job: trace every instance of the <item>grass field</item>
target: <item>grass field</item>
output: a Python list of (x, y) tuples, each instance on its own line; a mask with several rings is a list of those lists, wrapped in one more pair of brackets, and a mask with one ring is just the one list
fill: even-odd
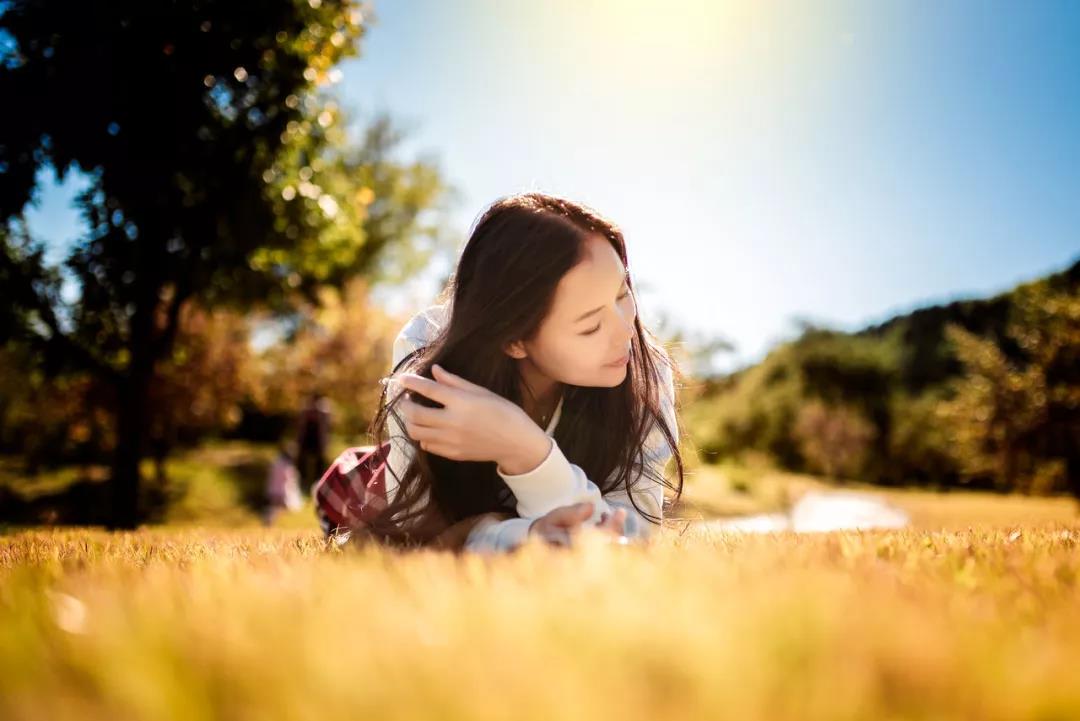
[[(221, 443), (180, 456), (170, 463), (170, 504), (162, 525), (117, 535), (93, 528), (0, 528), (0, 719), (418, 719), (956, 719), (1080, 719), (1080, 517), (1071, 499), (846, 487), (879, 496), (908, 512), (913, 525), (906, 530), (756, 535), (718, 532), (689, 519), (781, 510), (803, 491), (830, 487), (814, 477), (730, 466), (696, 466), (688, 476), (685, 501), (649, 546), (618, 546), (589, 534), (571, 551), (534, 545), (499, 558), (326, 546), (318, 536), (311, 507), (280, 517), (278, 528), (261, 528), (254, 505), (270, 448)], [(26, 482), (10, 467), (0, 480), (21, 493), (61, 492), (79, 474), (63, 469)]]
[(571, 551), (533, 545), (505, 557), (454, 556), (444, 552), (393, 553), (381, 549), (327, 548), (310, 529), (155, 528), (114, 535), (93, 529), (13, 530), (0, 537), (0, 719), (416, 719), (952, 719), (1078, 719), (1080, 710), (1080, 521), (1048, 520), (1042, 508), (1026, 520), (1022, 501), (990, 497), (976, 505), (999, 504), (987, 522), (962, 529), (753, 535), (710, 533), (693, 525), (664, 530), (649, 547), (615, 546), (589, 534)]

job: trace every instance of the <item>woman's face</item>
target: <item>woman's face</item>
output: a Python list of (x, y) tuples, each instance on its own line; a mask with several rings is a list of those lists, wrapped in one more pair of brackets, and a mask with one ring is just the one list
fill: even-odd
[(610, 242), (601, 235), (590, 235), (586, 240), (583, 260), (568, 271), (557, 286), (552, 307), (533, 340), (515, 343), (513, 355), (534, 367), (529, 369), (555, 381), (578, 386), (615, 387), (624, 381), (628, 366), (627, 360), (635, 330), (636, 304), (626, 282), (626, 269)]

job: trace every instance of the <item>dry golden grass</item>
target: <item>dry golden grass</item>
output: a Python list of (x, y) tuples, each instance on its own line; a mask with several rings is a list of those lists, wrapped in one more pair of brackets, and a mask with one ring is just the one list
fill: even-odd
[(1080, 713), (1080, 524), (1041, 520), (1021, 525), (982, 525), (959, 531), (918, 530), (763, 536), (667, 529), (648, 547), (615, 546), (589, 534), (572, 551), (533, 545), (504, 557), (325, 547), (310, 530), (153, 529), (114, 535), (92, 530), (24, 531), (0, 537), (0, 719), (415, 719), (830, 719), (1077, 719)]

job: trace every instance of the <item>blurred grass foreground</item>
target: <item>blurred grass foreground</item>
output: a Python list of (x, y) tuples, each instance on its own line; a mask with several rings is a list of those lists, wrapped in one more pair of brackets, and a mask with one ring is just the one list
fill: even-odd
[(118, 534), (92, 529), (24, 530), (0, 536), (0, 718), (171, 719), (251, 718), (667, 719), (1071, 719), (1080, 718), (1080, 522), (1041, 519), (1019, 529), (991, 523), (954, 530), (921, 529), (765, 535), (715, 531), (703, 523), (664, 529), (649, 547), (617, 546), (588, 534), (571, 550), (532, 545), (502, 557), (328, 546), (311, 530), (154, 528)]

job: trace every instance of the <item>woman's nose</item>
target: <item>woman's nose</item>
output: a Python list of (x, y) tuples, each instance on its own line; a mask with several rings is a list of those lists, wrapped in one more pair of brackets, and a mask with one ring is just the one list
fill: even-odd
[(620, 312), (619, 317), (619, 326), (625, 336), (624, 340), (627, 341), (631, 340), (634, 336), (635, 332), (634, 325), (634, 320), (636, 316), (635, 312), (624, 313)]

